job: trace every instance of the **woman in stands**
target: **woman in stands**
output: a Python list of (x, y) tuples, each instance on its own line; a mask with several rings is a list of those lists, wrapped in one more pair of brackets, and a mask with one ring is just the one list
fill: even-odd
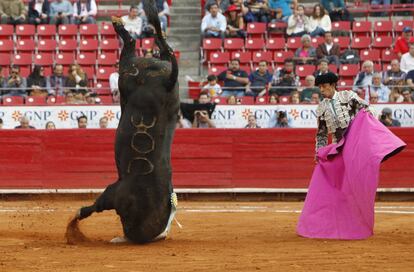
[(226, 31), (226, 37), (231, 37), (229, 38), (235, 37), (244, 38), (246, 37), (246, 33), (244, 30), (244, 21), (240, 11), (237, 7), (236, 5), (230, 5), (226, 13), (227, 26)]
[(332, 27), (330, 18), (328, 14), (326, 14), (325, 9), (319, 4), (318, 4), (314, 6), (313, 13), (310, 17), (310, 28), (309, 26), (310, 35), (313, 37), (319, 36), (323, 36), (325, 32), (330, 32)]
[(311, 38), (310, 36), (306, 34), (307, 35), (303, 35), (301, 39), (302, 47), (298, 48), (296, 51), (294, 56), (295, 64), (315, 64), (316, 56), (316, 50), (315, 48), (311, 46)]
[(73, 64), (69, 67), (67, 80), (66, 85), (66, 86), (72, 89), (72, 91), (80, 89), (85, 91), (88, 83), (88, 79), (86, 74), (80, 66), (76, 64)]
[(44, 67), (37, 65), (36, 65), (33, 70), (32, 72), (27, 79), (27, 87), (29, 88), (30, 96), (46, 96), (48, 95), (48, 91), (50, 88), (50, 83), (48, 78), (44, 76)]
[(294, 14), (290, 15), (288, 20), (287, 35), (291, 37), (300, 37), (308, 33), (309, 33), (310, 22), (308, 17), (305, 14), (305, 9), (303, 5), (298, 5), (296, 9), (294, 10)]

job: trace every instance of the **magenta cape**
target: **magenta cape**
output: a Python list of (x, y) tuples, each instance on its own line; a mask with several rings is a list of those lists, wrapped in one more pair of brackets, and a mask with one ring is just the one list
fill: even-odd
[(329, 145), (319, 149), (317, 155), (320, 161), (315, 167), (302, 212), (297, 227), (297, 233), (302, 236), (310, 238), (341, 239), (364, 239), (373, 236), (375, 195), (378, 184), (380, 162), (386, 159), (402, 150), (407, 145), (365, 110), (361, 110), (349, 126), (344, 136), (339, 143)]

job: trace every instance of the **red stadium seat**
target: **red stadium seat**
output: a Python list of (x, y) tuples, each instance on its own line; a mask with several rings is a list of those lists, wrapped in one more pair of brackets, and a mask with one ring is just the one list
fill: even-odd
[(284, 37), (285, 33), (286, 33), (287, 23), (285, 22), (272, 22), (268, 24), (268, 36), (269, 38)]
[(97, 80), (101, 81), (109, 81), (109, 78), (112, 73), (116, 71), (116, 69), (115, 67), (111, 67), (105, 66), (107, 67), (98, 67), (97, 72), (97, 76), (96, 74)]
[(262, 105), (268, 104), (266, 98), (267, 97), (257, 97), (255, 103), (255, 104)]
[(332, 22), (332, 28), (331, 30), (332, 32), (337, 31), (348, 31), (348, 33), (351, 29), (351, 22), (349, 21), (338, 21), (336, 22)]
[(24, 104), (24, 98), (22, 97), (16, 96), (12, 96), (14, 97), (3, 97), (2, 104), (5, 106), (19, 106)]
[(366, 49), (370, 47), (371, 41), (371, 37), (357, 37), (353, 39), (352, 38), (351, 46), (349, 46), (353, 49)]
[(367, 36), (371, 35), (372, 25), (373, 24), (369, 21), (355, 21), (353, 22), (352, 31), (355, 37)]
[(152, 49), (153, 49), (154, 43), (154, 39), (152, 38), (146, 38), (142, 39), (141, 43), (141, 47), (143, 50)]
[(38, 52), (55, 52), (57, 47), (57, 43), (56, 40), (48, 39), (44, 39), (46, 40), (38, 40), (37, 49)]
[(311, 40), (311, 45), (315, 48), (317, 48), (319, 45), (324, 43), (324, 38), (322, 37), (313, 37)]
[(223, 52), (217, 51), (219, 52), (211, 52), (209, 60), (210, 58), (209, 64), (221, 65), (225, 65), (229, 62), (230, 58), (230, 53), (228, 52)]
[(254, 51), (259, 50), (263, 50), (265, 46), (265, 43), (263, 39), (259, 38), (247, 38), (245, 44), (245, 49), (247, 50)]
[(329, 71), (334, 72), (332, 73), (337, 73), (338, 71), (338, 66), (337, 68), (336, 64), (329, 64), (328, 67)]
[(214, 97), (210, 100), (214, 103), (220, 105), (226, 105), (227, 103), (227, 98), (225, 97), (220, 97), (216, 96), (218, 97)]
[(226, 66), (214, 66), (209, 68), (208, 73), (210, 75), (212, 74), (217, 76), (218, 75), (222, 72), (228, 69), (227, 68)]
[(78, 43), (76, 40), (70, 39), (65, 39), (63, 40), (59, 40), (58, 45), (58, 49), (60, 53), (63, 52), (76, 52), (78, 47)]
[(0, 53), (0, 66), (5, 67), (7, 67), (11, 65), (11, 58), (12, 54), (10, 53)]
[(346, 79), (342, 79), (338, 81), (337, 85), (337, 89), (340, 90), (352, 90), (353, 84), (353, 79), (349, 79), (345, 80)]
[(38, 25), (37, 28), (37, 36), (39, 40), (48, 39), (56, 39), (56, 34), (57, 34), (55, 25)]
[(202, 89), (201, 86), (203, 85), (202, 82), (196, 81), (188, 81), (188, 94), (189, 98), (194, 99), (198, 99), (198, 97)]
[(112, 24), (107, 22), (102, 22), (101, 24), (100, 31), (101, 39), (114, 39), (118, 36), (117, 35), (114, 29)]
[(375, 49), (365, 49), (360, 51), (360, 59), (362, 62), (368, 60), (375, 62), (379, 62), (380, 60), (380, 51)]
[(33, 40), (36, 32), (35, 31), (35, 25), (23, 24), (21, 25), (17, 25), (16, 28), (15, 33), (16, 31), (16, 38), (18, 39), (22, 39), (26, 40), (31, 39)]
[(48, 98), (46, 103), (49, 105), (58, 104), (66, 104), (66, 101), (65, 96), (51, 96), (49, 97)]
[(358, 64), (342, 64), (344, 65), (340, 65), (339, 72), (339, 76), (344, 77), (355, 77), (358, 73), (360, 71), (359, 66)]
[(294, 55), (292, 51), (278, 51), (274, 53), (274, 57), (273, 59), (275, 63), (283, 64), (287, 58), (292, 58)]
[(88, 39), (86, 40), (81, 40), (79, 46), (79, 51), (82, 52), (95, 52), (95, 54), (97, 53), (98, 49), (98, 40), (96, 39)]
[(115, 65), (118, 60), (117, 57), (118, 56), (114, 53), (103, 53), (99, 55), (98, 54), (97, 64), (100, 66), (111, 66)]
[(249, 51), (245, 51), (247, 52), (232, 52), (231, 55), (231, 59), (239, 59), (240, 63), (243, 64), (250, 63), (252, 59), (252, 53)]
[(279, 103), (282, 104), (287, 104), (291, 103), (291, 97), (289, 96), (279, 96)]
[(296, 67), (296, 75), (302, 78), (304, 78), (309, 75), (313, 75), (313, 74), (315, 71), (315, 66), (313, 65), (299, 65), (297, 66)]
[(254, 63), (258, 63), (263, 60), (264, 60), (271, 64), (273, 56), (273, 53), (269, 51), (256, 51), (258, 52), (253, 52), (252, 57), (252, 62)]
[(350, 43), (350, 38), (348, 37), (336, 37), (333, 39), (335, 43), (337, 43), (340, 47), (340, 49), (345, 49), (349, 47)]
[(254, 23), (248, 23), (246, 29), (246, 31), (249, 37), (255, 37), (259, 38), (264, 37), (266, 30), (266, 23), (262, 23), (256, 22)]
[(11, 40), (0, 40), (0, 52), (5, 52), (12, 53), (14, 50), (14, 42)]
[(103, 95), (101, 96), (100, 96), (96, 98), (96, 102), (99, 104), (105, 104), (109, 105), (113, 104), (113, 101), (112, 96), (107, 96)]
[(86, 66), (95, 65), (96, 61), (96, 55), (93, 53), (87, 52), (89, 53), (82, 53), (78, 55), (76, 60), (78, 64), (82, 66)]
[(250, 96), (246, 96), (239, 98), (241, 100), (239, 100), (241, 105), (253, 105), (254, 103), (254, 97)]
[(50, 53), (42, 53), (40, 54), (36, 54), (34, 57), (34, 63), (35, 65), (46, 66), (52, 66), (54, 62), (53, 57), (54, 56)]
[(58, 34), (61, 40), (62, 39), (76, 39), (78, 34), (78, 26), (76, 25), (72, 25), (68, 24), (70, 25), (59, 25), (58, 30)]
[(375, 36), (392, 36), (393, 28), (393, 22), (391, 21), (376, 21), (375, 23), (374, 21), (373, 31)]
[(75, 60), (74, 57), (75, 56), (71, 53), (60, 53), (56, 55), (55, 60), (56, 64), (60, 64), (64, 66), (67, 66), (73, 64)]
[(11, 40), (13, 39), (14, 29), (13, 25), (8, 25), (2, 24), (4, 25), (0, 25), (0, 40), (10, 39)]
[(15, 54), (13, 57), (12, 63), (15, 65), (23, 66), (27, 66), (32, 64), (32, 54), (28, 53), (23, 53), (19, 54)]
[(291, 37), (287, 39), (287, 49), (291, 51), (296, 51), (300, 46), (301, 48), (301, 37)]
[(284, 50), (285, 48), (285, 44), (286, 42), (284, 38), (282, 37), (278, 37), (280, 38), (270, 38), (266, 40), (266, 45), (265, 45), (267, 50), (270, 51), (275, 51)]
[(55, 96), (49, 96), (46, 101), (46, 104), (49, 105), (54, 105), (56, 104), (56, 100), (57, 100)]
[(204, 58), (205, 61), (209, 61), (210, 52), (213, 51), (217, 51), (222, 49), (222, 40), (218, 38), (204, 38), (203, 41), (202, 47)]
[(393, 43), (393, 37), (391, 36), (376, 36), (378, 37), (374, 37), (372, 45), (373, 48), (377, 48), (382, 49), (387, 48), (391, 48)]
[(390, 62), (395, 59), (399, 59), (397, 55), (395, 54), (393, 50), (388, 49), (383, 51), (382, 50), (381, 59), (384, 62)]
[(400, 35), (401, 33), (403, 28), (407, 26), (411, 28), (413, 27), (413, 21), (409, 20), (400, 20), (395, 22), (394, 31), (397, 34), (395, 35)]
[(46, 98), (42, 96), (28, 96), (25, 100), (25, 104), (29, 106), (33, 106), (46, 105)]
[(36, 47), (35, 42), (34, 40), (17, 40), (16, 43), (16, 50), (18, 53), (21, 52), (34, 52)]
[(111, 93), (109, 81), (103, 81), (101, 82), (97, 82), (95, 85), (93, 92), (97, 93), (98, 94), (110, 95)]
[(97, 41), (98, 35), (98, 25), (96, 24), (84, 24), (79, 26), (79, 32), (81, 39), (83, 38), (87, 39), (96, 38)]
[(228, 38), (224, 40), (224, 50), (229, 51), (238, 51), (243, 49), (244, 47), (244, 40), (240, 38)]
[(106, 40), (101, 40), (100, 45), (101, 53), (116, 53), (118, 56), (119, 48), (120, 48), (119, 41), (118, 39), (104, 39)]

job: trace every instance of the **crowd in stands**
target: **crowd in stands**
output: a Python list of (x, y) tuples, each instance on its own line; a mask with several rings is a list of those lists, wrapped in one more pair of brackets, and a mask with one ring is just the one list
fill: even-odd
[[(413, 23), (404, 27), (393, 36), (392, 30), (387, 33), (381, 33), (377, 35), (392, 36), (393, 44), (382, 45), (378, 53), (389, 49), (394, 58), (384, 62), (378, 57), (374, 59), (364, 58), (363, 53), (369, 56), (370, 42), (365, 47), (357, 48), (349, 47), (350, 42), (368, 37), (371, 42), (371, 29), (362, 34), (352, 33), (345, 29), (333, 29), (333, 22), (354, 22), (354, 19), (347, 9), (343, 0), (324, 0), (307, 9), (295, 0), (208, 0), (205, 4), (205, 14), (201, 23), (201, 33), (204, 40), (221, 38), (224, 42), (221, 51), (205, 51), (204, 60), (208, 63), (210, 70), (214, 72), (214, 68), (224, 64), (225, 69), (219, 73), (209, 74), (207, 78), (208, 83), (202, 88), (212, 96), (234, 97), (251, 96), (272, 96), (272, 99), (289, 96), (290, 103), (315, 103), (317, 95), (321, 99), (318, 88), (312, 85), (316, 76), (331, 71), (337, 73), (345, 65), (362, 65), (354, 74), (345, 78), (342, 89), (352, 89), (365, 99), (374, 102), (412, 103), (414, 99), (414, 52)], [(285, 57), (281, 66), (273, 57), (273, 49), (267, 45), (253, 49), (247, 47), (250, 38), (254, 39), (258, 34), (253, 32), (249, 35), (248, 28), (256, 26), (261, 23), (267, 23), (266, 33), (259, 33), (259, 39), (275, 37), (282, 37), (278, 43), (296, 36), (300, 41), (300, 45), (293, 50), (287, 45), (285, 50), (284, 45), (277, 47)], [(270, 57), (243, 62), (234, 54), (235, 50), (243, 53), (263, 55), (270, 52)], [(226, 41), (239, 37), (246, 41), (238, 50), (234, 48), (226, 49)], [(214, 55), (221, 56), (228, 52), (232, 54), (228, 63), (213, 62)], [(274, 22), (281, 23), (284, 32), (273, 36)], [(303, 70), (312, 66), (308, 75), (313, 74), (313, 79), (303, 74), (298, 75), (298, 68)], [(342, 45), (334, 41), (337, 37), (348, 38), (348, 44)], [(390, 1), (378, 1), (372, 4), (390, 4)]]

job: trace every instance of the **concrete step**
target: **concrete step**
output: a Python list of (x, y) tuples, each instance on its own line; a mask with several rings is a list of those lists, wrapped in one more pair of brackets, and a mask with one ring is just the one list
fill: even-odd
[(176, 0), (178, 1), (173, 1), (172, 8), (181, 7), (188, 7), (192, 6), (196, 7), (201, 8), (201, 6), (200, 1), (188, 0)]
[(171, 25), (176, 26), (178, 25), (176, 24), (184, 24), (182, 23), (189, 25), (201, 25), (201, 20), (199, 15), (189, 14), (172, 14), (171, 17)]
[(185, 26), (187, 27), (172, 26), (169, 31), (170, 35), (178, 36), (183, 37), (189, 38), (189, 37), (197, 35), (200, 35), (201, 29), (200, 31), (200, 26)]
[(171, 10), (171, 14), (186, 14), (199, 15), (201, 19), (201, 8), (199, 7), (190, 6), (188, 7), (173, 7)]

